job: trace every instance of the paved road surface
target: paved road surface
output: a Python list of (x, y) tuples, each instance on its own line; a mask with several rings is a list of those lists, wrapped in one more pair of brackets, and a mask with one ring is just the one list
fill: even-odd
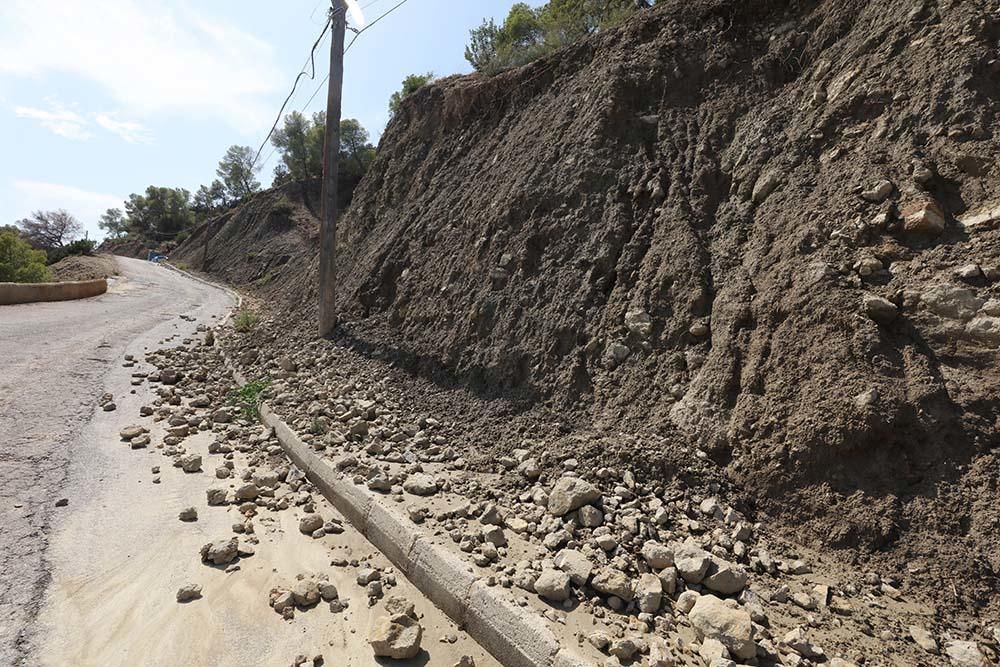
[[(330, 568), (331, 554), (389, 570), (390, 563), (349, 525), (342, 534), (317, 540), (298, 531), (299, 511), (269, 512), (255, 518), (256, 555), (240, 561), (237, 572), (202, 565), (198, 552), (204, 543), (232, 536), (232, 523), (243, 521), (233, 507), (207, 507), (206, 489), (220, 484), (213, 471), (220, 460), (206, 453), (213, 434), (207, 431), (186, 439), (184, 447), (204, 457), (202, 473), (185, 474), (154, 446), (134, 451), (120, 442), (117, 432), (128, 424), (143, 423), (155, 443), (162, 442), (164, 423), (138, 419), (140, 407), (153, 401), (148, 383), (133, 388), (131, 372), (153, 370), (146, 364), (124, 369), (123, 356), (130, 353), (141, 362), (144, 352), (194, 339), (198, 324), (215, 325), (233, 302), (223, 291), (189, 279), (166, 268), (132, 260), (120, 260), (123, 276), (104, 296), (85, 301), (0, 308), (0, 435), (0, 614), (0, 665), (63, 666), (221, 667), (251, 665), (286, 667), (296, 655), (323, 654), (329, 664), (345, 667), (369, 667), (374, 663), (366, 631), (385, 606), (370, 606), (353, 568)], [(425, 631), (424, 652), (413, 660), (393, 665), (455, 665), (463, 655), (473, 656), (480, 667), (499, 665), (401, 576), (391, 592), (414, 603)], [(337, 614), (321, 604), (286, 622), (267, 605), (268, 590), (291, 585), (301, 573), (327, 575), (348, 607)], [(175, 603), (176, 590), (189, 582), (203, 585), (203, 599), (190, 604)], [(112, 392), (119, 409), (109, 413), (95, 408), (99, 395)], [(178, 522), (178, 510), (190, 506), (198, 508), (198, 522)], [(315, 507), (323, 517), (337, 514), (321, 497)], [(247, 467), (246, 459), (238, 453), (233, 460), (238, 475)], [(68, 498), (68, 506), (55, 508), (58, 498)], [(152, 484), (155, 466), (162, 483)], [(455, 643), (438, 641), (454, 634)]]
[(184, 277), (164, 267), (138, 260), (118, 259), (123, 279), (112, 281), (107, 294), (92, 299), (59, 303), (0, 306), (0, 665), (27, 664), (36, 617), (51, 574), (47, 550), (56, 513), (72, 511), (72, 507), (56, 508), (56, 501), (63, 497), (71, 460), (89, 455), (78, 437), (91, 418), (109, 372), (118, 365), (126, 347), (146, 338), (150, 347), (173, 331), (181, 313), (197, 317), (202, 323), (222, 314), (231, 306), (231, 298), (222, 291)]

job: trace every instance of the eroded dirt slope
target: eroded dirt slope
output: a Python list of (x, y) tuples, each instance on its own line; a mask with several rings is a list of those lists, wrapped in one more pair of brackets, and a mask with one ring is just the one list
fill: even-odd
[[(377, 160), (341, 224), (341, 287), (346, 322), (339, 340), (365, 356), (386, 360), (484, 402), (483, 434), (499, 435), (492, 398), (512, 403), (527, 419), (555, 415), (534, 430), (557, 447), (598, 440), (597, 461), (631, 463), (643, 474), (668, 475), (673, 451), (695, 444), (725, 466), (751, 507), (783, 516), (793, 531), (828, 545), (890, 551), (884, 558), (923, 563), (915, 575), (957, 606), (988, 604), (997, 591), (997, 469), (1000, 240), (1000, 184), (995, 163), (1000, 7), (985, 1), (700, 2), (669, 2), (565, 51), (495, 78), (448, 78), (413, 95), (383, 136)], [(302, 192), (268, 192), (220, 224), (208, 269), (238, 283), (254, 283), (290, 328), (313, 329), (316, 225)], [(195, 237), (176, 256), (201, 261)], [(518, 446), (515, 439), (490, 438), (498, 451)], [(968, 583), (945, 596), (947, 581)]]

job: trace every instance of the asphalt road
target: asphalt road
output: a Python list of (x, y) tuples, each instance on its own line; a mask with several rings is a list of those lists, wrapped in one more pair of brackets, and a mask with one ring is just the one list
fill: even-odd
[(81, 436), (93, 416), (111, 370), (119, 367), (126, 348), (156, 347), (158, 340), (178, 332), (178, 326), (193, 330), (194, 325), (178, 317), (185, 314), (208, 324), (231, 308), (232, 298), (223, 291), (185, 277), (166, 268), (143, 261), (119, 258), (120, 279), (111, 282), (107, 295), (73, 302), (0, 306), (0, 665), (28, 664), (32, 653), (36, 618), (52, 575), (47, 548), (59, 513), (71, 512), (73, 506), (55, 507), (66, 492), (71, 463), (85, 461), (91, 443)]

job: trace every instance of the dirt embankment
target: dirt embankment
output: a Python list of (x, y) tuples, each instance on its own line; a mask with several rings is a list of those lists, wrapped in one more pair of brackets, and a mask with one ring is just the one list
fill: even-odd
[(118, 269), (113, 256), (102, 254), (90, 256), (69, 256), (50, 266), (54, 281), (61, 282), (94, 280), (111, 277), (118, 274)]
[(151, 246), (143, 241), (134, 239), (105, 239), (98, 248), (99, 252), (115, 255), (140, 259), (146, 259)]
[[(532, 434), (550, 438), (554, 449), (584, 435), (604, 438), (597, 458), (663, 474), (677, 449), (695, 444), (725, 466), (750, 506), (784, 516), (799, 534), (837, 547), (898, 548), (888, 557), (932, 560), (939, 575), (969, 581), (961, 599), (984, 604), (996, 590), (1000, 553), (997, 535), (1000, 309), (1000, 174), (996, 173), (1000, 21), (995, 4), (983, 2), (677, 0), (551, 57), (492, 79), (454, 76), (410, 97), (381, 140), (377, 160), (340, 225), (340, 288), (346, 321), (340, 342), (464, 393), (466, 405), (486, 405), (483, 431), (498, 451), (517, 446), (516, 437), (498, 438), (494, 398), (508, 402), (538, 425)], [(208, 253), (210, 271), (259, 291), (291, 327), (313, 328), (316, 222), (299, 190), (268, 193), (221, 222)], [(174, 255), (201, 260), (197, 234)], [(636, 433), (654, 446), (635, 447)], [(478, 411), (462, 409), (473, 425)]]

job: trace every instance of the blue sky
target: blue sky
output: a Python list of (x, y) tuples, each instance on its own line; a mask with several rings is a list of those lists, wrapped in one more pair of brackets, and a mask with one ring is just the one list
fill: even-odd
[[(330, 0), (0, 0), (0, 144), (6, 153), (0, 163), (0, 224), (12, 223), (37, 209), (65, 208), (82, 220), (93, 239), (100, 236), (96, 221), (103, 211), (151, 185), (185, 187), (192, 191), (213, 179), (217, 162), (230, 144), (259, 146), (322, 26)], [(411, 0), (362, 35), (345, 58), (344, 116), (358, 118), (376, 141), (388, 119), (387, 100), (408, 73), (432, 71), (438, 76), (471, 71), (463, 56), (469, 30), (488, 17), (503, 19), (514, 0)], [(329, 36), (317, 52), (317, 81), (304, 80), (288, 108), (301, 110), (329, 67)], [(399, 0), (361, 0), (369, 22), (391, 8)], [(278, 156), (272, 156), (259, 175), (267, 186)], [(325, 88), (305, 111), (325, 108)]]

